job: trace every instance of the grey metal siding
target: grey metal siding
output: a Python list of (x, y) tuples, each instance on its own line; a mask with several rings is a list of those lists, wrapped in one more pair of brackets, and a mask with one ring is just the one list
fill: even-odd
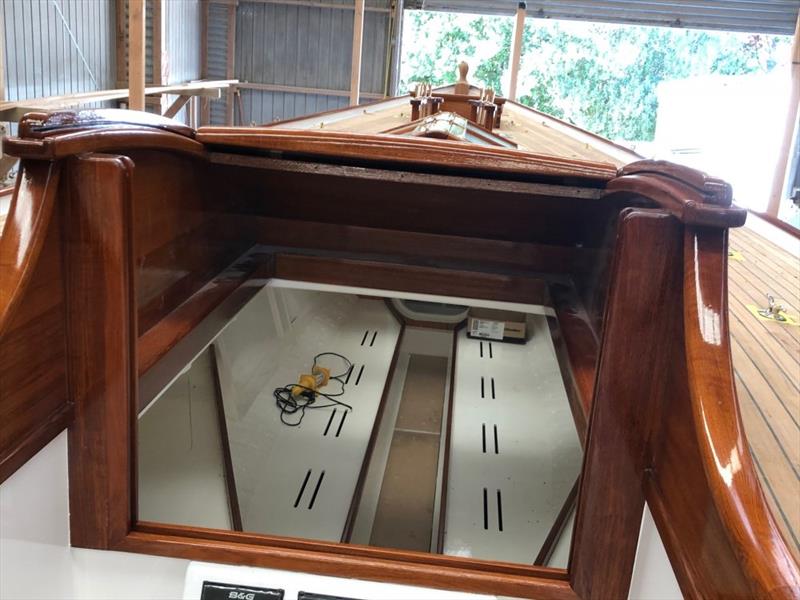
[[(227, 44), (228, 22), (228, 9), (226, 5), (212, 3), (208, 5), (207, 52), (207, 78), (212, 79), (226, 79), (227, 71)], [(220, 99), (210, 103), (210, 123), (215, 124), (224, 124), (226, 115), (225, 96)]]
[(3, 0), (0, 4), (6, 45), (5, 50), (6, 100), (17, 100), (113, 88), (115, 76), (115, 9), (113, 0)]
[[(341, 107), (347, 105), (350, 80), (353, 21), (353, 0), (334, 0), (325, 4), (341, 4), (344, 8), (240, 0), (236, 13), (235, 68), (234, 76), (242, 82), (339, 91), (338, 95), (270, 90), (242, 89), (243, 122), (263, 123)], [(367, 6), (376, 9), (365, 12), (361, 91), (367, 93), (383, 93), (387, 80), (387, 55), (391, 0), (368, 0)], [(212, 122), (219, 123), (224, 121), (224, 110), (212, 109)], [(212, 33), (213, 25), (209, 18), (209, 36), (225, 37), (225, 32)]]
[(200, 47), (201, 25), (201, 0), (163, 0), (162, 7), (165, 20), (165, 39), (163, 43), (166, 52), (165, 83), (179, 83), (201, 78), (201, 52)]
[[(800, 0), (540, 0), (527, 2), (528, 15), (532, 17), (594, 21), (737, 31), (772, 33), (791, 35), (794, 31), (800, 5)], [(489, 14), (512, 14), (516, 9), (518, 0), (407, 0), (406, 8)]]

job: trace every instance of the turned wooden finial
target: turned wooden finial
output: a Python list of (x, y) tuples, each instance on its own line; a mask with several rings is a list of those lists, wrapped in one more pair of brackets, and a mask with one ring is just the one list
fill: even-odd
[(455, 85), (455, 94), (469, 94), (469, 84), (467, 80), (467, 75), (469, 70), (469, 66), (467, 62), (463, 61), (459, 63), (458, 68), (459, 78)]

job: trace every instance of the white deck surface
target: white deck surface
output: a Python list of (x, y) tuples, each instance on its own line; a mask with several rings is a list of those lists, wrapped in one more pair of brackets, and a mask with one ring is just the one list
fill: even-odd
[[(445, 554), (532, 564), (581, 468), (581, 450), (546, 319), (537, 315), (527, 321), (534, 331), (526, 345), (497, 342), (480, 341), (467, 338), (465, 329), (459, 332), (456, 356), (444, 550)], [(497, 445), (495, 449), (495, 427), (497, 432)]]
[[(236, 359), (232, 357), (235, 328), (226, 329), (219, 344), (221, 381), (231, 444), (232, 461), (245, 531), (335, 541), (340, 541), (401, 328), (382, 301), (336, 296), (321, 302), (274, 341), (280, 348), (269, 352), (269, 360), (260, 367), (269, 373), (255, 399), (235, 397), (242, 387), (231, 384), (225, 371)], [(337, 399), (352, 405), (352, 412), (339, 407), (306, 411), (302, 424), (294, 428), (282, 424), (273, 396), (274, 388), (296, 382), (299, 374), (310, 372), (314, 355), (328, 350), (349, 357), (354, 366), (343, 395)], [(334, 375), (343, 363), (334, 358), (322, 358), (320, 364), (331, 367)], [(323, 391), (339, 392), (340, 385), (333, 380)], [(244, 319), (256, 322), (258, 315), (243, 315)], [(329, 403), (320, 396), (318, 404)], [(270, 319), (270, 315), (262, 313), (262, 319)]]

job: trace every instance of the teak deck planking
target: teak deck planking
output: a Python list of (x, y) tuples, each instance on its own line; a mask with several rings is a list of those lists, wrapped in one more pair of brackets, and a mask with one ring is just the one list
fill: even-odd
[(730, 248), (742, 254), (743, 260), (729, 260), (729, 302), (732, 357), (736, 378), (736, 386), (746, 432), (764, 490), (773, 512), (796, 559), (800, 561), (800, 439), (800, 327), (769, 322), (756, 318), (746, 305), (766, 306), (766, 293), (773, 293), (777, 302), (786, 306), (789, 314), (797, 319), (800, 308), (800, 260), (762, 236), (745, 227), (730, 231)]

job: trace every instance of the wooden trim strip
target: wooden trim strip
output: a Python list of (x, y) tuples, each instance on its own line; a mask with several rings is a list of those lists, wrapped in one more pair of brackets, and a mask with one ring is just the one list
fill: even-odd
[(395, 347), (381, 397), (379, 405), (364, 457), (360, 469), (356, 485), (341, 537), (342, 543), (349, 543), (357, 515), (365, 482), (381, 423), (389, 391), (394, 374), (406, 326), (401, 323), (401, 329)]
[(461, 558), (473, 568), (431, 564), (437, 555), (408, 552), (398, 554), (419, 555), (423, 560), (416, 562), (377, 558), (378, 549), (366, 548), (365, 557), (350, 556), (339, 552), (333, 553), (270, 546), (259, 543), (258, 538), (230, 532), (223, 539), (213, 539), (214, 530), (208, 530), (196, 538), (176, 534), (182, 528), (171, 528), (158, 531), (133, 531), (113, 549), (206, 561), (247, 565), (315, 573), (340, 577), (356, 577), (364, 579), (429, 587), (543, 600), (573, 600), (577, 598), (565, 580), (547, 576), (548, 569), (528, 567), (539, 571), (540, 575), (519, 575), (495, 572), (480, 562)]
[(243, 527), (240, 507), (235, 479), (235, 474), (233, 465), (223, 397), (219, 372), (218, 350), (215, 344), (211, 344), (209, 349), (215, 388), (216, 404), (220, 430), (220, 434), (223, 456), (223, 463), (232, 525), (233, 531), (243, 531)]
[(397, 164), (409, 164), (452, 169), (472, 169), (482, 172), (511, 173), (522, 175), (536, 175), (558, 177), (575, 177), (592, 180), (609, 181), (617, 175), (617, 168), (611, 164), (541, 155), (514, 149), (480, 146), (465, 142), (376, 134), (358, 134), (332, 131), (292, 130), (273, 128), (233, 128), (205, 127), (198, 129), (196, 140), (208, 145), (278, 151), (319, 156), (362, 159), (372, 162), (385, 162)]
[(533, 561), (533, 565), (544, 566), (549, 561), (562, 533), (570, 515), (576, 504), (580, 477), (579, 475), (567, 496), (535, 560)]
[(466, 326), (465, 320), (454, 329), (453, 336), (452, 351), (450, 369), (450, 386), (449, 391), (447, 421), (445, 429), (445, 441), (444, 445), (445, 449), (441, 484), (439, 526), (437, 534), (437, 553), (442, 554), (444, 550), (444, 540), (446, 527), (447, 501), (449, 474), (450, 452), (450, 443), (452, 432), (452, 419), (454, 402), (455, 372), (458, 338), (459, 333), (462, 328)]
[(799, 229), (784, 221), (765, 212), (750, 211), (755, 215), (796, 238), (800, 239), (800, 229)]

